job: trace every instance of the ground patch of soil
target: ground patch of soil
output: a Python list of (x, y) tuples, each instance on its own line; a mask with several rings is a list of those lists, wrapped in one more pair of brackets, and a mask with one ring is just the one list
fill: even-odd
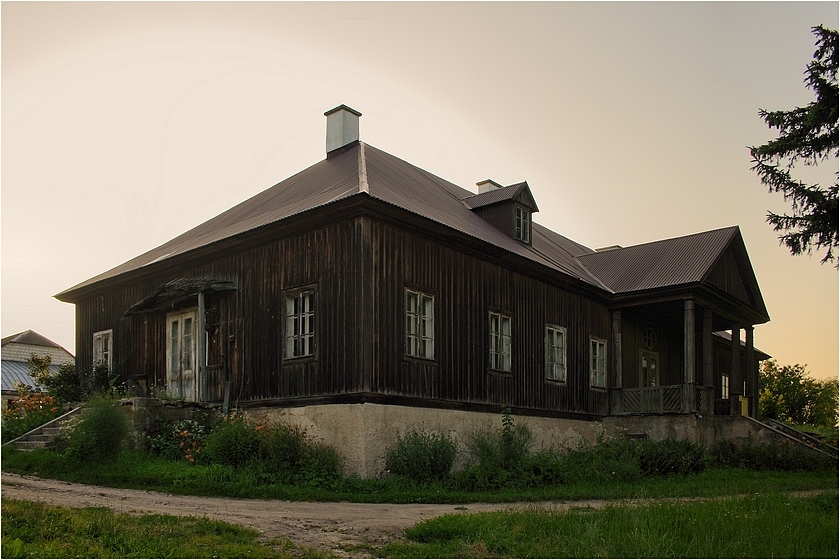
[(402, 538), (403, 530), (421, 521), (449, 513), (469, 513), (507, 509), (516, 506), (511, 504), (474, 504), (458, 505), (326, 503), (186, 496), (149, 491), (100, 487), (2, 472), (2, 498), (40, 501), (67, 507), (106, 507), (118, 513), (154, 513), (185, 516), (202, 516), (257, 529), (265, 540), (286, 537), (301, 547), (319, 549), (325, 553), (340, 557), (366, 557), (365, 552), (356, 547), (367, 544), (380, 545)]

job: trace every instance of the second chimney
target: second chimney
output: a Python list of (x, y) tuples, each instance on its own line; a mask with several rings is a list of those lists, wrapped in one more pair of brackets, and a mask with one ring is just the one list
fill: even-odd
[(491, 191), (497, 189), (503, 188), (503, 186), (496, 182), (490, 179), (486, 179), (476, 183), (478, 190), (479, 194)]
[(326, 139), (326, 150), (327, 154), (335, 150), (342, 148), (359, 140), (359, 117), (363, 114), (343, 104), (324, 113), (327, 118)]

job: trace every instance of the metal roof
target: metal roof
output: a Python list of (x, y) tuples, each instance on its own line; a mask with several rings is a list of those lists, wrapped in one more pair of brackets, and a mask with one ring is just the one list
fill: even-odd
[(701, 282), (735, 237), (740, 235), (737, 226), (640, 245), (596, 252), (534, 222), (531, 245), (516, 241), (483, 219), (471, 209), (514, 197), (529, 187), (524, 182), (477, 195), (390, 154), (361, 142), (357, 142), (332, 153), (324, 160), (294, 175), (162, 245), (102, 274), (79, 284), (57, 295), (60, 300), (72, 301), (74, 291), (140, 268), (350, 197), (367, 196), (428, 219), (610, 293), (620, 293)]
[(725, 228), (633, 246), (613, 249), (579, 255), (578, 259), (593, 274), (597, 277), (614, 293), (625, 293), (671, 286), (698, 283), (703, 280), (726, 248), (739, 233), (739, 228), (734, 226)]
[(4, 346), (9, 343), (15, 343), (58, 348), (63, 348), (58, 344), (52, 341), (37, 332), (30, 330), (29, 330), (2, 338), (1, 346)]
[[(547, 247), (549, 237), (534, 238), (531, 246), (518, 242), (501, 232), (470, 210), (462, 201), (475, 194), (368, 144), (358, 143), (306, 169), (156, 248), (58, 294), (57, 298), (62, 299), (79, 289), (219, 241), (352, 196), (369, 196), (439, 223), (458, 231), (572, 276), (587, 283), (600, 286), (596, 278), (560, 247)], [(580, 246), (555, 233), (550, 239), (563, 240), (576, 249)], [(515, 191), (528, 184), (511, 185)], [(555, 252), (554, 259), (543, 256)]]
[(509, 200), (515, 200), (525, 190), (529, 200), (529, 206), (531, 206), (534, 212), (538, 212), (538, 208), (528, 185), (526, 181), (515, 184), (490, 190), (490, 191), (469, 196), (463, 199), (469, 208), (473, 209), (498, 203)]
[[(0, 384), (3, 392), (15, 392), (14, 384), (17, 382), (33, 388), (37, 388), (36, 384), (30, 375), (29, 364), (25, 362), (2, 360), (1, 368), (2, 372), (2, 383)], [(49, 367), (50, 372), (57, 373), (59, 368), (56, 364)]]
[(232, 282), (216, 280), (205, 278), (176, 278), (165, 283), (157, 288), (149, 295), (130, 307), (123, 315), (128, 316), (157, 309), (161, 309), (173, 304), (195, 296), (201, 292), (216, 292), (234, 290), (235, 286)]

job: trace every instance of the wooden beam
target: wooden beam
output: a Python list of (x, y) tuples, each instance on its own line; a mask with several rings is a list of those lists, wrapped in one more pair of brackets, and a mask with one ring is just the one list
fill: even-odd
[(746, 394), (749, 399), (749, 415), (752, 417), (758, 417), (758, 408), (757, 410), (758, 398), (758, 372), (755, 366), (754, 337), (754, 329), (752, 325), (745, 327), (746, 343), (746, 350), (744, 375), (746, 380)]
[(731, 365), (729, 394), (730, 404), (730, 415), (741, 415), (741, 407), (740, 398), (743, 393), (743, 377), (741, 372), (740, 359), (740, 333), (741, 327), (736, 323), (732, 325), (731, 348)]
[(696, 355), (696, 341), (695, 310), (694, 301), (691, 299), (684, 299), (684, 356), (682, 412), (692, 412), (696, 408), (694, 404), (694, 385), (696, 377), (695, 373)]

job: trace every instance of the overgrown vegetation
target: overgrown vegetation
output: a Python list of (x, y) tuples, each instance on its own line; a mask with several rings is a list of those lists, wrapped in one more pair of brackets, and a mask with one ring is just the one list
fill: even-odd
[(54, 397), (38, 392), (30, 392), (28, 388), (18, 384), (16, 387), (18, 396), (10, 401), (9, 407), (2, 412), (2, 442), (6, 442), (16, 438), (57, 417), (61, 414), (61, 408)]
[(94, 463), (113, 460), (125, 449), (130, 442), (129, 438), (132, 430), (131, 422), (126, 412), (112, 399), (105, 397), (98, 397), (88, 403), (86, 412), (69, 428), (67, 440), (63, 442), (64, 452), (67, 457), (84, 462)]
[(414, 429), (405, 434), (398, 436), (396, 444), (388, 450), (386, 457), (386, 469), (395, 475), (402, 476), (417, 482), (440, 481), (450, 474), (457, 457), (457, 443), (451, 436), (444, 434), (425, 432)]
[(310, 552), (297, 548), (287, 540), (262, 544), (257, 531), (205, 518), (158, 515), (142, 515), (117, 514), (105, 508), (67, 508), (41, 503), (8, 499), (2, 499), (2, 558), (292, 558)]
[(72, 363), (60, 364), (57, 372), (50, 371), (51, 357), (47, 355), (39, 356), (33, 353), (29, 358), (30, 374), (37, 385), (44, 389), (60, 403), (79, 403), (94, 397), (107, 395), (114, 396), (124, 396), (127, 392), (127, 386), (119, 382), (120, 377), (118, 372), (103, 362), (95, 362), (90, 370), (85, 370), (78, 368)]

